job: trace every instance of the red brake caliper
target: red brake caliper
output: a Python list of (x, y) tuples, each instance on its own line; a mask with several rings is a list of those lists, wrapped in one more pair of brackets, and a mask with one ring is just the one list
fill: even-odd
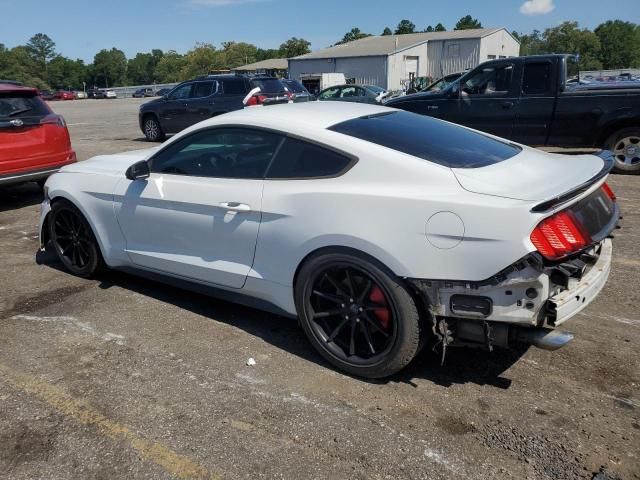
[[(379, 308), (376, 308), (373, 312), (375, 316), (379, 321), (385, 330), (389, 328), (390, 318), (390, 313), (388, 307), (383, 307)], [(374, 285), (369, 296), (369, 299), (372, 303), (380, 305), (386, 305), (387, 303), (383, 293), (381, 289), (376, 285)]]

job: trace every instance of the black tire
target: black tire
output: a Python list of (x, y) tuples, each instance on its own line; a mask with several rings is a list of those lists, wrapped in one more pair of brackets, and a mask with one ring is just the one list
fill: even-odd
[(640, 174), (640, 127), (630, 127), (619, 130), (609, 137), (606, 143), (606, 148), (614, 153), (614, 171), (618, 173), (631, 174)]
[(148, 115), (144, 117), (143, 124), (143, 131), (148, 141), (155, 142), (162, 142), (165, 138), (165, 134), (161, 127), (159, 122), (157, 118), (153, 115)]
[(309, 340), (321, 355), (334, 366), (356, 376), (368, 378), (383, 378), (395, 374), (409, 364), (419, 351), (421, 343), (421, 324), (418, 309), (412, 297), (401, 281), (388, 269), (379, 262), (360, 252), (337, 249), (323, 252), (307, 259), (298, 274), (295, 286), (295, 301), (301, 324)]
[(77, 276), (85, 278), (90, 278), (99, 270), (103, 263), (99, 247), (91, 228), (84, 216), (73, 204), (65, 200), (57, 200), (53, 205), (48, 219), (49, 237), (53, 247), (59, 259), (68, 271)]

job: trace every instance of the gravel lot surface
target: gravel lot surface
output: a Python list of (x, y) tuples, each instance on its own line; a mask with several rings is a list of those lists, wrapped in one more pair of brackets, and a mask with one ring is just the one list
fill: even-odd
[[(613, 176), (610, 181), (617, 193), (624, 213), (623, 229), (616, 233), (613, 270), (608, 285), (591, 306), (565, 325), (577, 335), (572, 343), (556, 353), (533, 349), (518, 353), (451, 350), (442, 368), (434, 355), (426, 351), (402, 374), (384, 382), (368, 382), (335, 372), (313, 351), (295, 321), (114, 272), (105, 272), (96, 280), (82, 280), (63, 272), (50, 254), (38, 255), (37, 224), (41, 195), (35, 184), (0, 189), (0, 478), (17, 479), (214, 478), (467, 479), (640, 479), (640, 177)], [(145, 99), (91, 100), (51, 103), (54, 109), (66, 117), (80, 161), (93, 155), (148, 147), (137, 125), (137, 108)]]

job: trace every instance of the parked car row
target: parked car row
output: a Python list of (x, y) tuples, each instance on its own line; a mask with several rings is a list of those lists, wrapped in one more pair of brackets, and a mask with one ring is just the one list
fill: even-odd
[(307, 90), (297, 81), (284, 81), (274, 77), (221, 74), (203, 76), (181, 83), (161, 97), (141, 105), (139, 112), (139, 125), (146, 138), (150, 141), (163, 141), (166, 135), (176, 133), (203, 120), (250, 106), (309, 101), (311, 97)]
[[(315, 100), (322, 101), (340, 101), (381, 104), (387, 93), (383, 88), (369, 85), (339, 85), (330, 87), (322, 91), (315, 97), (301, 83), (295, 80), (258, 75), (252, 76), (233, 74), (218, 74), (205, 76), (181, 83), (160, 98), (142, 105), (139, 111), (139, 126), (149, 141), (161, 141), (169, 134), (176, 133), (202, 120), (250, 106), (266, 106), (284, 103), (297, 103)], [(139, 96), (145, 96), (143, 90), (138, 90)]]

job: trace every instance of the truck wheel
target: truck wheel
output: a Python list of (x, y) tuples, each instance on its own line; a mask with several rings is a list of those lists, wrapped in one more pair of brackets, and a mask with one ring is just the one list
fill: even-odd
[(614, 171), (618, 173), (635, 174), (640, 174), (640, 128), (636, 127), (632, 127), (622, 129), (610, 136), (606, 144), (606, 148), (614, 153)]

